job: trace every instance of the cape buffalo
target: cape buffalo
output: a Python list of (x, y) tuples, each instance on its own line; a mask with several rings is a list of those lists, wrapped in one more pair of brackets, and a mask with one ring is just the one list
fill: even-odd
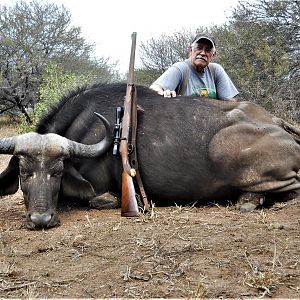
[[(300, 134), (299, 130), (281, 119), (275, 117), (256, 104), (245, 102), (232, 102), (193, 97), (181, 97), (166, 99), (146, 87), (137, 86), (138, 103), (141, 108), (138, 115), (137, 151), (140, 171), (146, 193), (156, 204), (169, 203), (181, 204), (214, 200), (233, 199), (237, 197), (254, 205), (258, 205), (262, 195), (266, 196), (283, 195), (300, 190), (299, 168), (300, 164)], [(27, 209), (26, 224), (28, 228), (43, 227), (53, 227), (59, 223), (56, 211), (57, 199), (62, 197), (85, 200), (99, 207), (103, 206), (101, 195), (109, 191), (120, 196), (122, 166), (120, 158), (112, 156), (112, 127), (107, 123), (114, 124), (116, 106), (122, 106), (126, 90), (126, 84), (102, 84), (79, 90), (63, 98), (40, 122), (35, 133), (0, 139), (0, 153), (13, 154), (9, 164), (0, 176), (0, 195), (14, 194), (19, 187), (19, 178)], [(102, 113), (104, 127), (95, 116), (94, 112)]]

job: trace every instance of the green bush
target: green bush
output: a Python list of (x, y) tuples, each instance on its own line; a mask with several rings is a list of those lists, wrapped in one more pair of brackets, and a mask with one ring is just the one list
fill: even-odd
[(60, 65), (56, 64), (49, 64), (45, 70), (39, 90), (39, 102), (36, 104), (33, 112), (30, 116), (32, 123), (28, 124), (23, 116), (17, 131), (20, 133), (24, 133), (34, 131), (38, 122), (51, 106), (57, 102), (62, 96), (66, 94), (70, 91), (84, 85), (89, 84), (96, 80), (92, 76), (80, 75), (69, 72), (65, 72)]

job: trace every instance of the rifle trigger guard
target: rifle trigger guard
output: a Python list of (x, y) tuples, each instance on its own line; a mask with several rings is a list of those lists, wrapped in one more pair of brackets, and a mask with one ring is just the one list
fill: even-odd
[(129, 155), (132, 154), (133, 150), (134, 150), (134, 146), (132, 144), (128, 144), (128, 153)]

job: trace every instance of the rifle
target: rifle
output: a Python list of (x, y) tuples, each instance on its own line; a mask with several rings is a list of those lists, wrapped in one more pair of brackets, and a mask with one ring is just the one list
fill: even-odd
[(122, 176), (122, 183), (121, 206), (121, 216), (129, 217), (133, 217), (138, 216), (139, 213), (136, 196), (133, 180), (133, 178), (136, 174), (135, 168), (132, 168), (129, 162), (129, 144), (131, 136), (132, 126), (131, 128), (132, 106), (133, 100), (136, 95), (136, 90), (133, 82), (134, 76), (134, 65), (136, 42), (136, 31), (132, 35), (132, 42), (128, 76), (126, 94), (124, 102), (124, 108), (122, 124), (122, 131), (121, 135), (119, 152), (120, 152), (123, 167)]

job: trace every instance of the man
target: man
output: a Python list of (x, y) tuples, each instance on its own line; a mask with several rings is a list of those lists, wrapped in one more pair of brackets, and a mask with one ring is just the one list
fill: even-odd
[(202, 35), (198, 35), (189, 47), (189, 58), (184, 61), (175, 63), (149, 87), (165, 97), (176, 97), (177, 94), (191, 96), (203, 96), (216, 99), (236, 101), (235, 96), (239, 93), (231, 80), (221, 65), (215, 63), (211, 63), (216, 54), (216, 49), (214, 41), (210, 38)]

